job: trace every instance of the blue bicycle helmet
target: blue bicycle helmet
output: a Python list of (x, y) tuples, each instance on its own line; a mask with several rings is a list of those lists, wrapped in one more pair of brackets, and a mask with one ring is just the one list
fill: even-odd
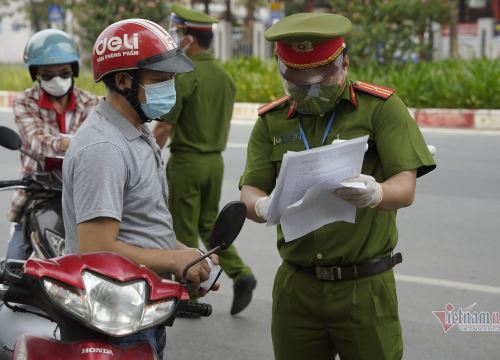
[(57, 29), (45, 29), (34, 34), (30, 39), (25, 47), (23, 59), (28, 66), (31, 77), (33, 81), (36, 79), (36, 66), (42, 65), (71, 64), (74, 76), (77, 77), (79, 72), (79, 60), (80, 58), (77, 43), (66, 33)]

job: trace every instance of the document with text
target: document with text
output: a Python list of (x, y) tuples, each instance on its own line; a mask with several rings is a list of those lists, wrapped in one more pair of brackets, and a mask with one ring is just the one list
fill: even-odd
[(279, 177), (277, 181), (269, 211), (267, 225), (281, 224), (283, 233), (286, 241), (292, 241), (324, 225), (338, 221), (355, 222), (356, 209), (354, 206), (335, 195), (335, 190), (344, 187), (364, 187), (363, 183), (341, 183), (346, 179), (360, 175), (363, 160), (367, 142), (368, 136), (358, 138), (299, 152), (288, 152), (284, 155)]

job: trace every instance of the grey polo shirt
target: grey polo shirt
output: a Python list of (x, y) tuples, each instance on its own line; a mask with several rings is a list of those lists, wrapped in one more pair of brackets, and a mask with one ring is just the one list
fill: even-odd
[(143, 248), (160, 248), (171, 249), (176, 247), (176, 239), (173, 229), (171, 215), (167, 207), (168, 192), (164, 164), (161, 158), (161, 151), (148, 127), (144, 125), (141, 133), (131, 123), (104, 100), (101, 100), (72, 139), (63, 163), (63, 191), (62, 200), (65, 231), (66, 253), (77, 253), (77, 224), (99, 217), (113, 218), (121, 222), (118, 240)]

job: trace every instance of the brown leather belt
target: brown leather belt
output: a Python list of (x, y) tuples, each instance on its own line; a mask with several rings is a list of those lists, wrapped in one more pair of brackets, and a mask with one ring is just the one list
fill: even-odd
[(403, 261), (402, 254), (400, 253), (393, 254), (395, 255), (370, 260), (362, 263), (350, 265), (345, 267), (316, 265), (308, 267), (300, 266), (286, 261), (286, 264), (297, 270), (314, 276), (319, 279), (332, 281), (351, 280), (365, 277), (381, 273), (390, 269)]

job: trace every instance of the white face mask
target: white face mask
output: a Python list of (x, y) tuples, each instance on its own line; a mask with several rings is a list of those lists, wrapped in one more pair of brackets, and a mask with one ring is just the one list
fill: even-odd
[(55, 77), (48, 81), (40, 79), (40, 83), (42, 88), (48, 93), (53, 96), (58, 97), (63, 96), (67, 94), (72, 85), (72, 77), (64, 79), (56, 75)]

